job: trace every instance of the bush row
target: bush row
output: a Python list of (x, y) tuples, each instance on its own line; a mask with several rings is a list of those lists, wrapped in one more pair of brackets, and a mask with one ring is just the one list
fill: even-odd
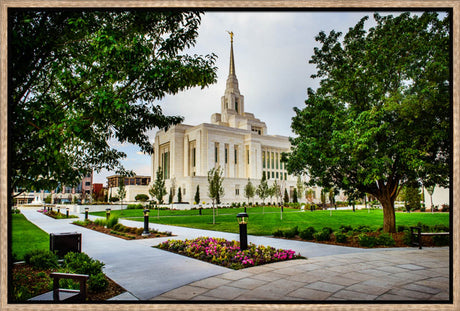
[[(368, 234), (374, 232), (368, 225), (360, 225), (354, 228), (349, 225), (342, 225), (335, 233), (331, 227), (324, 227), (319, 231), (311, 226), (301, 230), (297, 226), (293, 228), (285, 230), (277, 230), (272, 234), (275, 237), (293, 238), (298, 235), (301, 239), (309, 241), (313, 240), (320, 241), (334, 241), (340, 243), (345, 243), (350, 239), (355, 239), (361, 247), (373, 247), (377, 245), (386, 246), (394, 246), (395, 242), (392, 236), (387, 233), (380, 233), (383, 228), (380, 228), (375, 231), (379, 235)], [(419, 223), (416, 225), (421, 227), (423, 232), (445, 232), (450, 230), (446, 225), (439, 225), (429, 226)], [(406, 226), (398, 226), (398, 232), (404, 232), (403, 241), (404, 244), (409, 246), (411, 243), (411, 238), (410, 227)], [(449, 241), (449, 236), (433, 236), (432, 239), (434, 244), (438, 246), (448, 245)]]

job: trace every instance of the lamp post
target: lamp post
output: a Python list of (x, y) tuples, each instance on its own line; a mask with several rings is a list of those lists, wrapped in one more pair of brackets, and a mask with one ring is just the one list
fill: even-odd
[(111, 210), (112, 209), (108, 208), (106, 210), (106, 219), (107, 221), (110, 217)]
[(240, 213), (236, 215), (239, 224), (240, 238), (240, 248), (241, 250), (245, 250), (248, 248), (247, 235), (247, 227), (248, 217), (249, 217), (247, 213)]
[(144, 230), (142, 234), (142, 236), (148, 236), (150, 234), (149, 231), (148, 225), (149, 221), (149, 209), (145, 209), (143, 210), (144, 218)]
[(69, 218), (69, 207), (67, 207), (66, 210), (66, 218)]
[(85, 207), (85, 220), (88, 220), (88, 216), (89, 208), (87, 207)]

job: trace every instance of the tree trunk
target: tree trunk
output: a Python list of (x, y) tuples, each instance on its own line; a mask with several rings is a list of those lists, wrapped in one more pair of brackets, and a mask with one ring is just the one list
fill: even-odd
[(395, 211), (394, 206), (394, 202), (395, 201), (390, 198), (384, 197), (379, 197), (381, 198), (377, 198), (380, 202), (382, 204), (383, 212), (383, 231), (389, 233), (396, 233)]

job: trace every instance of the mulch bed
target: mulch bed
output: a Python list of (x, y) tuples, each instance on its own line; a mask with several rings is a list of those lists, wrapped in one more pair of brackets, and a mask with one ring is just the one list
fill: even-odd
[[(54, 270), (37, 270), (24, 263), (19, 264), (14, 264), (12, 270), (13, 279), (12, 283), (12, 287), (20, 287), (29, 288), (33, 293), (33, 297), (43, 294), (53, 289), (48, 286), (47, 278)], [(88, 302), (94, 302), (103, 301), (116, 296), (126, 291), (126, 290), (106, 276), (105, 276), (108, 282), (108, 286), (106, 290), (99, 293), (87, 292)]]
[[(90, 223), (82, 227), (96, 231), (116, 237), (121, 238), (126, 240), (141, 239), (154, 238), (161, 237), (174, 236), (172, 235), (168, 235), (164, 233), (160, 232), (151, 232), (149, 236), (142, 236), (143, 229), (140, 228), (126, 227), (129, 230), (125, 232), (120, 232), (101, 226), (97, 225), (93, 223)], [(74, 224), (80, 226), (82, 225), (76, 224)]]

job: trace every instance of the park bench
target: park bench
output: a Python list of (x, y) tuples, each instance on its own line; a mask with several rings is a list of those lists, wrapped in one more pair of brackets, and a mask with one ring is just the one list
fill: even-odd
[(415, 246), (419, 246), (419, 249), (422, 249), (422, 236), (447, 236), (451, 233), (447, 232), (421, 232), (421, 227), (410, 227), (411, 235), (411, 245)]
[[(31, 301), (43, 301), (66, 302), (85, 302), (87, 295), (86, 285), (89, 277), (88, 275), (77, 274), (59, 273), (51, 273), (50, 276), (53, 280), (53, 290), (40, 295), (29, 299)], [(59, 279), (71, 279), (78, 282), (80, 286), (78, 290), (59, 288)]]
[[(88, 275), (79, 274), (57, 273), (51, 273), (50, 276), (53, 280), (53, 301), (57, 302), (61, 301), (72, 302), (85, 302), (87, 294), (86, 289), (86, 284), (89, 277)], [(79, 290), (65, 289), (59, 288), (59, 279), (70, 279), (79, 282), (80, 285)]]

